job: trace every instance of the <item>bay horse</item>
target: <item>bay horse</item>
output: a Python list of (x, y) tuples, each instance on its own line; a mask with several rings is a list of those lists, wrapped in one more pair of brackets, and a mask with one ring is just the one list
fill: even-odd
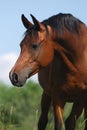
[[(81, 104), (85, 100), (86, 103), (86, 97), (87, 83), (86, 79), (87, 75), (87, 43), (86, 45), (87, 37), (87, 29), (85, 24), (81, 21), (70, 14), (65, 14), (59, 13), (61, 14), (55, 15), (53, 16), (44, 21), (40, 22), (32, 15), (31, 16), (34, 24), (32, 24), (23, 14), (22, 17), (22, 21), (27, 30), (23, 39), (20, 44), (21, 50), (19, 57), (11, 70), (9, 74), (10, 79), (13, 85), (19, 86), (19, 87), (23, 86), (28, 78), (37, 73), (38, 73), (38, 78), (41, 85), (43, 89), (43, 92), (41, 104), (41, 114), (38, 125), (38, 130), (45, 130), (46, 124), (47, 124), (49, 107), (50, 107), (50, 105), (51, 101), (54, 109), (55, 129), (56, 130), (61, 130), (62, 128), (62, 115), (64, 106), (67, 101), (76, 103), (75, 109), (81, 110), (77, 108), (77, 103), (79, 103), (80, 108), (84, 107), (85, 106)], [(72, 126), (74, 125), (72, 123), (71, 129), (69, 130), (73, 130)]]

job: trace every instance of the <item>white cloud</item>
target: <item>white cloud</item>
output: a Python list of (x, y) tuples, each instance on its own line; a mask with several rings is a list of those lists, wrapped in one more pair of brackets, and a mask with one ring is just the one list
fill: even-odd
[[(9, 79), (9, 73), (14, 64), (18, 57), (19, 56), (15, 53), (10, 53), (0, 56), (0, 82), (4, 82), (6, 84), (11, 84), (10, 80)], [(31, 77), (30, 79), (36, 82), (38, 82), (37, 75), (36, 73), (36, 75)]]

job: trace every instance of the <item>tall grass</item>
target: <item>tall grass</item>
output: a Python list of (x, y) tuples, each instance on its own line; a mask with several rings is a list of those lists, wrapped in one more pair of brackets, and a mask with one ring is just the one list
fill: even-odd
[[(36, 83), (34, 83), (30, 81), (30, 82), (26, 84), (23, 88), (11, 87), (1, 84), (0, 85), (0, 130), (28, 130), (30, 129), (37, 130), (37, 124), (40, 114), (40, 106), (42, 91), (41, 87)], [(84, 111), (79, 119), (78, 119), (76, 127), (76, 130), (84, 130), (84, 126), (85, 122), (83, 117), (84, 113)], [(48, 122), (46, 130), (50, 130), (54, 128), (54, 120), (53, 118), (52, 107), (49, 114), (49, 124)], [(65, 120), (67, 118), (71, 110), (72, 106), (72, 104), (68, 104), (65, 106), (64, 119)], [(64, 126), (63, 129), (64, 130)]]

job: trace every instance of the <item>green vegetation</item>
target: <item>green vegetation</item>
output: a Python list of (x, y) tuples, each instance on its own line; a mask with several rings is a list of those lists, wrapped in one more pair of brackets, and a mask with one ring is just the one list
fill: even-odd
[[(24, 87), (20, 88), (15, 87), (11, 87), (1, 84), (0, 85), (0, 130), (27, 130), (31, 129), (33, 130), (37, 130), (37, 123), (39, 118), (40, 112), (40, 106), (42, 91), (41, 87), (36, 83), (34, 83), (30, 81)], [(83, 130), (84, 128), (84, 122), (85, 122), (83, 118), (83, 112), (81, 116), (78, 120), (77, 123), (76, 130)], [(49, 122), (47, 126), (47, 130), (49, 130), (53, 129), (53, 120), (52, 107), (49, 114)], [(65, 120), (68, 115), (69, 111), (71, 110), (72, 104), (69, 104), (65, 106), (64, 119)], [(64, 130), (64, 128), (62, 129)]]

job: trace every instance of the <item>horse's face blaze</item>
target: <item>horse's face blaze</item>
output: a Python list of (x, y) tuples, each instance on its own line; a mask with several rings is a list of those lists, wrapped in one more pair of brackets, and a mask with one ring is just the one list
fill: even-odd
[(28, 78), (38, 72), (41, 67), (45, 67), (46, 66), (50, 63), (51, 63), (51, 62), (53, 58), (53, 49), (52, 44), (46, 37), (46, 30), (42, 31), (36, 31), (37, 34), (34, 34), (37, 36), (32, 36), (28, 34), (26, 34), (24, 38), (20, 44), (21, 51), (19, 57), (16, 62), (9, 75), (12, 83), (13, 84), (17, 86), (23, 86), (27, 79)]

